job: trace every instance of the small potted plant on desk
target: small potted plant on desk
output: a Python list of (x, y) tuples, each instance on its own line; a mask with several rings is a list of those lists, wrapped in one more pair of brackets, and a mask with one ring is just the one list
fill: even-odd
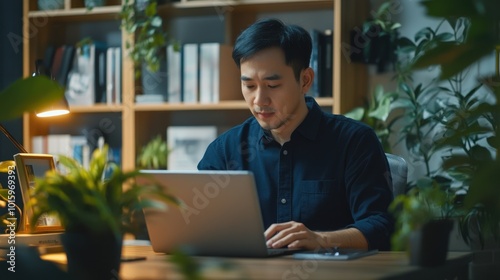
[(123, 171), (115, 164), (107, 160), (108, 149), (106, 145), (101, 149), (96, 149), (93, 153), (88, 171), (72, 158), (60, 156), (59, 161), (67, 170), (66, 175), (55, 170), (49, 171), (44, 178), (37, 178), (37, 187), (33, 189), (31, 203), (34, 213), (30, 224), (35, 226), (39, 217), (44, 214), (56, 215), (65, 229), (62, 239), (63, 246), (67, 255), (68, 272), (73, 279), (111, 279), (119, 273), (123, 234), (131, 231), (133, 213), (147, 207), (166, 208), (168, 202), (177, 204), (177, 200), (165, 192), (161, 186), (154, 182), (149, 185), (136, 185), (133, 179), (143, 175), (138, 171)]
[(407, 194), (400, 195), (396, 197), (390, 207), (391, 212), (396, 216), (396, 230), (392, 238), (392, 250), (406, 250), (409, 254), (410, 260), (410, 264), (422, 266), (435, 266), (443, 264), (446, 261), (450, 234), (454, 223), (452, 218), (459, 204), (459, 197), (454, 191), (440, 183), (435, 179), (424, 177), (417, 181), (417, 185), (410, 190)]

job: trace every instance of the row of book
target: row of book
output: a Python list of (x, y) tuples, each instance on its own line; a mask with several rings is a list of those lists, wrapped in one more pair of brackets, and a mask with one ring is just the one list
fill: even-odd
[(80, 46), (69, 45), (69, 44), (57, 47), (49, 46), (46, 50), (44, 60), (45, 67), (50, 70), (51, 76), (59, 83), (66, 88), (65, 95), (70, 106), (75, 105), (84, 105), (88, 106), (98, 103), (104, 103), (109, 105), (121, 103), (122, 66), (122, 56), (120, 47), (108, 47), (106, 44), (98, 42), (91, 42)]
[[(58, 134), (51, 134), (47, 135), (37, 136), (32, 137), (32, 153), (49, 154), (54, 156), (57, 163), (57, 156), (62, 155), (73, 158), (79, 162), (83, 167), (88, 169), (92, 151), (96, 148), (103, 145), (103, 139), (96, 140), (98, 143), (91, 143), (87, 137), (82, 135)], [(117, 147), (110, 147), (108, 158), (109, 160), (121, 165), (121, 149)]]
[[(161, 96), (137, 96), (136, 103), (156, 102), (184, 103), (216, 103), (222, 100), (241, 100), (239, 72), (231, 56), (232, 52), (232, 46), (218, 43), (186, 43), (181, 46), (180, 50), (175, 50), (173, 45), (168, 46), (164, 60), (167, 66), (163, 68), (166, 73), (158, 73), (157, 79), (143, 79), (143, 88), (154, 87), (149, 83), (165, 86), (159, 90)], [(99, 42), (92, 42), (79, 46), (63, 45), (56, 48), (48, 47), (45, 54), (45, 67), (51, 70), (52, 76), (62, 85), (66, 87), (66, 97), (70, 105), (92, 105), (96, 103), (120, 104), (122, 99), (122, 52), (120, 47), (109, 47)], [(333, 56), (332, 34), (331, 30), (321, 31), (312, 29), (311, 33), (313, 44), (311, 59), (311, 66), (316, 73), (313, 85), (309, 94), (316, 97), (325, 97), (332, 96)], [(158, 78), (165, 81), (158, 82)]]
[[(187, 43), (181, 46), (179, 50), (175, 50), (173, 45), (168, 46), (166, 52), (166, 73), (158, 73), (159, 78), (151, 81), (157, 84), (166, 84), (165, 88), (160, 91), (164, 93), (160, 98), (155, 98), (147, 94), (135, 97), (137, 103), (165, 102), (174, 103), (216, 103), (222, 100), (236, 100), (241, 99), (239, 72), (231, 56), (232, 50), (232, 46), (216, 43)], [(143, 88), (151, 88), (152, 86), (143, 80)], [(166, 79), (165, 83), (158, 83), (158, 79)]]
[(322, 31), (316, 30), (312, 30), (311, 33), (312, 42), (313, 46), (311, 56), (311, 60), (310, 64), (315, 72), (313, 84), (310, 90), (309, 94), (315, 97), (333, 97), (333, 35), (331, 30), (326, 30)]

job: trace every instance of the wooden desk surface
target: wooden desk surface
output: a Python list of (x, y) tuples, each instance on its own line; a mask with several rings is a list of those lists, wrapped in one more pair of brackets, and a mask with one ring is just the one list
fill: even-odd
[[(354, 260), (344, 261), (297, 260), (290, 256), (275, 257), (262, 259), (248, 258), (230, 258), (194, 257), (200, 263), (204, 279), (281, 279), (288, 280), (311, 279), (355, 279), (359, 280), (368, 279), (423, 279), (427, 280), (434, 279), (467, 279), (468, 265), (471, 259), (471, 253), (465, 252), (449, 252), (447, 263), (442, 266), (430, 268), (424, 268), (409, 265), (408, 258), (404, 252), (379, 252), (378, 254)], [(168, 261), (169, 256), (162, 254), (157, 254), (153, 252), (150, 246), (143, 246), (133, 245), (131, 246), (124, 246), (123, 255), (128, 256), (143, 256), (147, 259), (143, 261), (123, 262), (120, 271), (121, 280), (143, 279), (184, 279), (172, 262)], [(50, 254), (42, 256), (44, 259), (62, 263), (66, 262), (64, 254)]]

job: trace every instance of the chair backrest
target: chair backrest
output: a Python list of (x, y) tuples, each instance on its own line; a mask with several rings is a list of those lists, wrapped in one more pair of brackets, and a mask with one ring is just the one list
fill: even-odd
[(406, 193), (408, 167), (407, 163), (402, 157), (392, 154), (386, 153), (387, 158), (390, 170), (392, 179), (392, 183), (394, 198), (398, 195)]

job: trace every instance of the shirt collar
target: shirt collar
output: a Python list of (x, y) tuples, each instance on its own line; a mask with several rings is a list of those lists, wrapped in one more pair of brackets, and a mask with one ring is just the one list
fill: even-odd
[(292, 134), (299, 133), (306, 138), (311, 140), (315, 139), (318, 134), (322, 113), (321, 109), (313, 97), (309, 96), (305, 96), (306, 102), (307, 108), (308, 106), (309, 111), (305, 118), (302, 122)]
[[(321, 109), (313, 97), (309, 96), (305, 96), (306, 104), (308, 108), (308, 113), (305, 118), (292, 134), (299, 133), (306, 138), (311, 140), (315, 139), (319, 129), (320, 121), (322, 113)], [(274, 141), (270, 131), (261, 128), (259, 131), (259, 137), (263, 144), (268, 144)]]

